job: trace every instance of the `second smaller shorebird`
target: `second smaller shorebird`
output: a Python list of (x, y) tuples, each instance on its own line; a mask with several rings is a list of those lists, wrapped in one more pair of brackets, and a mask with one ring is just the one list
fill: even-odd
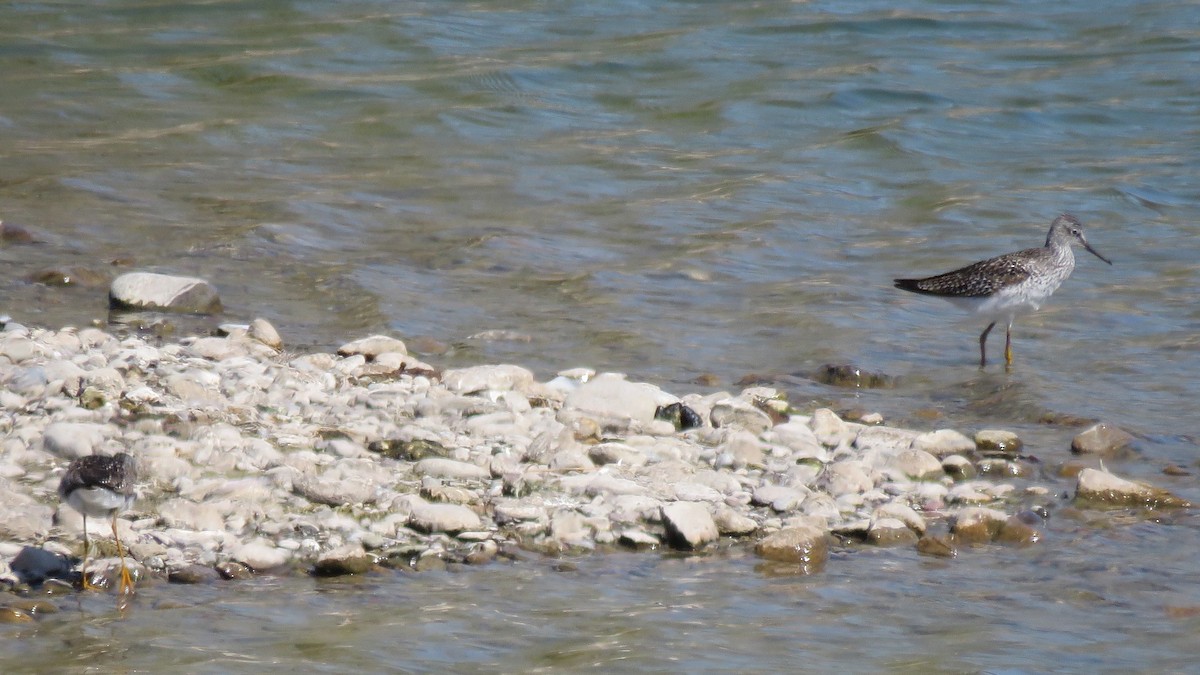
[(984, 260), (944, 274), (918, 279), (894, 279), (895, 287), (916, 293), (940, 297), (991, 321), (980, 336), (980, 368), (986, 366), (986, 338), (997, 322), (1003, 320), (1007, 322), (1005, 353), (1006, 366), (1012, 364), (1011, 329), (1016, 316), (1036, 311), (1070, 275), (1075, 265), (1072, 244), (1079, 243), (1088, 251), (1108, 264), (1113, 263), (1087, 244), (1079, 219), (1069, 214), (1061, 214), (1052, 222), (1044, 247), (1032, 248)]
[(59, 484), (58, 491), (59, 497), (83, 516), (84, 556), (81, 568), (84, 588), (94, 590), (98, 588), (89, 582), (86, 569), (88, 552), (87, 520), (89, 516), (111, 518), (113, 536), (121, 562), (121, 575), (119, 592), (123, 594), (132, 590), (133, 581), (125, 562), (124, 552), (117, 531), (117, 515), (131, 506), (136, 498), (134, 487), (137, 480), (136, 460), (129, 454), (121, 452), (111, 456), (93, 455), (77, 458), (70, 463)]

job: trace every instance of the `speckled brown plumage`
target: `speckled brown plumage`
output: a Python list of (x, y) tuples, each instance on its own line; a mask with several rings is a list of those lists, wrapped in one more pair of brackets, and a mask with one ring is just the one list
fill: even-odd
[(980, 297), (990, 296), (1005, 287), (1024, 282), (1031, 276), (1030, 262), (1046, 249), (1037, 248), (1004, 255), (972, 264), (947, 273), (920, 279), (895, 279), (895, 287), (917, 293), (937, 296)]
[[(61, 499), (70, 503), (70, 495), (80, 488), (101, 488), (120, 497), (133, 497), (135, 493), (134, 488), (137, 478), (136, 462), (132, 456), (124, 452), (109, 456), (93, 455), (77, 458), (71, 462), (59, 483), (58, 492)], [(89, 513), (94, 516), (108, 514)]]
[(135, 485), (138, 479), (137, 462), (131, 455), (122, 452), (111, 456), (94, 455), (77, 458), (70, 463), (59, 484), (58, 491), (60, 498), (83, 515), (84, 557), (81, 565), (82, 583), (84, 589), (96, 589), (89, 579), (86, 572), (89, 541), (87, 530), (88, 516), (109, 518), (121, 563), (119, 592), (123, 594), (132, 590), (133, 586), (132, 576), (125, 562), (124, 550), (118, 535), (117, 515), (131, 506), (136, 498)]

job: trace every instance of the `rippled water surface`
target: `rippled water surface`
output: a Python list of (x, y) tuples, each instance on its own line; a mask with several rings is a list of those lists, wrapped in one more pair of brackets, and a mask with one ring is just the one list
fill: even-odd
[[(1196, 498), (1193, 476), (1161, 476), (1167, 463), (1195, 470), (1196, 399), (1200, 398), (1200, 207), (1200, 4), (1077, 0), (1054, 2), (317, 2), (101, 0), (85, 3), (0, 3), (0, 219), (32, 231), (38, 243), (0, 242), (0, 310), (27, 324), (76, 325), (107, 318), (104, 279), (131, 267), (203, 276), (217, 283), (231, 321), (270, 318), (293, 349), (326, 348), (374, 331), (445, 344), (427, 359), (440, 365), (514, 361), (545, 377), (576, 364), (620, 371), (684, 394), (709, 373), (725, 388), (754, 373), (791, 392), (793, 399), (880, 411), (898, 424), (1013, 428), (1047, 462), (1063, 460), (1073, 429), (1039, 423), (1050, 414), (1106, 419), (1139, 434), (1141, 454), (1116, 468)], [(690, 560), (606, 556), (567, 574), (520, 566), (426, 578), (372, 578), (360, 586), (272, 580), (237, 598), (216, 589), (149, 588), (131, 616), (111, 622), (87, 599), (80, 622), (67, 612), (20, 635), (23, 656), (85, 665), (97, 654), (153, 670), (177, 662), (202, 670), (304, 662), (429, 671), (460, 663), (495, 669), (607, 666), (681, 669), (835, 667), (850, 653), (871, 670), (1100, 668), (1185, 669), (1195, 621), (1195, 522), (1188, 518), (1081, 529), (1062, 523), (1033, 551), (980, 551), (950, 563), (901, 552), (848, 553), (814, 579), (775, 578), (742, 557)], [(986, 256), (1040, 244), (1054, 214), (1074, 211), (1112, 267), (1082, 252), (1074, 275), (1039, 314), (1017, 321), (1013, 371), (975, 368), (978, 326), (947, 305), (893, 290), (892, 277), (940, 272)], [(817, 385), (808, 373), (841, 361), (899, 377), (895, 388), (860, 392)], [(50, 267), (90, 282), (62, 289), (28, 281)]]

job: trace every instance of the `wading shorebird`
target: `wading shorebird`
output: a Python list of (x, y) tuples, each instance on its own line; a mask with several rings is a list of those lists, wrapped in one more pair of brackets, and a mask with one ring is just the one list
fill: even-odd
[(980, 367), (986, 367), (986, 338), (997, 322), (1006, 321), (1005, 361), (1008, 367), (1012, 365), (1011, 330), (1015, 317), (1037, 310), (1071, 274), (1076, 264), (1071, 245), (1078, 242), (1088, 251), (1108, 264), (1113, 263), (1088, 245), (1080, 221), (1071, 214), (1061, 214), (1052, 222), (1044, 246), (1006, 254), (978, 262), (947, 273), (920, 279), (895, 279), (895, 288), (942, 298), (990, 321), (980, 336)]
[(83, 516), (84, 551), (83, 564), (80, 569), (83, 576), (83, 588), (89, 590), (99, 590), (89, 581), (86, 570), (89, 542), (87, 532), (87, 520), (89, 516), (97, 518), (110, 518), (113, 535), (121, 562), (121, 575), (119, 592), (123, 594), (133, 589), (133, 581), (125, 562), (124, 552), (117, 531), (117, 515), (131, 506), (136, 498), (134, 487), (137, 480), (136, 460), (128, 454), (122, 452), (111, 456), (91, 455), (78, 458), (71, 462), (61, 480), (58, 489), (59, 497)]

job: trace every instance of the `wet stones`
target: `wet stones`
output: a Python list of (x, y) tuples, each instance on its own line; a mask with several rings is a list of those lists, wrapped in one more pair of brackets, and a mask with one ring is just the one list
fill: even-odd
[(389, 353), (396, 353), (407, 356), (407, 347), (403, 341), (385, 335), (374, 335), (347, 343), (338, 348), (337, 355), (344, 357), (361, 355), (368, 361), (374, 361), (382, 355)]
[(1002, 430), (986, 429), (976, 433), (974, 439), (977, 449), (984, 455), (1016, 456), (1023, 445), (1018, 436), (1012, 432)]
[(1098, 423), (1079, 433), (1072, 439), (1071, 448), (1073, 453), (1087, 455), (1097, 455), (1105, 457), (1110, 457), (1132, 445), (1135, 439), (1132, 435), (1118, 427), (1105, 423)]
[(828, 559), (828, 537), (825, 532), (815, 526), (803, 525), (782, 529), (767, 536), (756, 544), (755, 550), (758, 555), (766, 560), (796, 565), (800, 573), (805, 574), (817, 573), (823, 569)]
[(826, 364), (819, 368), (812, 376), (815, 381), (832, 386), (852, 388), (863, 388), (868, 389), (892, 387), (895, 383), (895, 378), (886, 374), (868, 371), (857, 366), (845, 364)]
[[(162, 340), (111, 336), (97, 329), (47, 331), (6, 322), (0, 336), (0, 557), (11, 558), (27, 545), (58, 567), (40, 575), (78, 577), (70, 558), (82, 548), (81, 516), (57, 504), (48, 488), (71, 457), (124, 450), (138, 457), (146, 477), (138, 503), (118, 519), (119, 534), (140, 574), (191, 583), (247, 577), (262, 570), (330, 575), (359, 574), (378, 564), (411, 572), (490, 562), (513, 551), (582, 553), (619, 547), (703, 552), (718, 546), (753, 546), (773, 572), (813, 573), (826, 564), (831, 533), (847, 542), (910, 547), (929, 555), (951, 555), (977, 545), (1029, 546), (1045, 537), (1045, 522), (1019, 509), (1031, 495), (1062, 491), (1033, 483), (1043, 477), (1011, 450), (1010, 436), (1000, 435), (996, 451), (952, 429), (924, 432), (885, 425), (881, 414), (864, 414), (849, 422), (826, 408), (803, 415), (769, 387), (679, 397), (622, 376), (574, 368), (543, 384), (519, 366), (479, 366), (438, 372), (409, 369), (403, 342), (382, 335), (349, 342), (340, 351), (283, 358), (265, 323), (225, 327), (226, 336)], [(1143, 485), (1093, 487), (1086, 460), (1080, 460), (1077, 507), (1179, 503)], [(91, 538), (105, 578), (115, 569), (113, 539), (102, 534)]]
[(374, 563), (374, 557), (368, 554), (360, 544), (348, 544), (322, 554), (317, 560), (312, 569), (313, 576), (328, 577), (363, 574), (370, 570)]
[(976, 450), (976, 442), (959, 432), (951, 429), (941, 429), (936, 431), (919, 434), (913, 441), (912, 448), (930, 453), (939, 459), (952, 455), (970, 452)]
[(215, 289), (204, 279), (143, 272), (134, 272), (121, 275), (112, 281), (109, 292), (110, 306), (115, 309), (138, 310), (151, 310), (201, 314), (215, 314), (221, 311), (221, 302)]
[(1191, 506), (1190, 502), (1178, 497), (1166, 490), (1123, 479), (1108, 472), (1090, 468), (1084, 468), (1077, 475), (1075, 500), (1077, 504), (1104, 507), (1138, 507), (1150, 509), (1173, 508), (1187, 508)]

